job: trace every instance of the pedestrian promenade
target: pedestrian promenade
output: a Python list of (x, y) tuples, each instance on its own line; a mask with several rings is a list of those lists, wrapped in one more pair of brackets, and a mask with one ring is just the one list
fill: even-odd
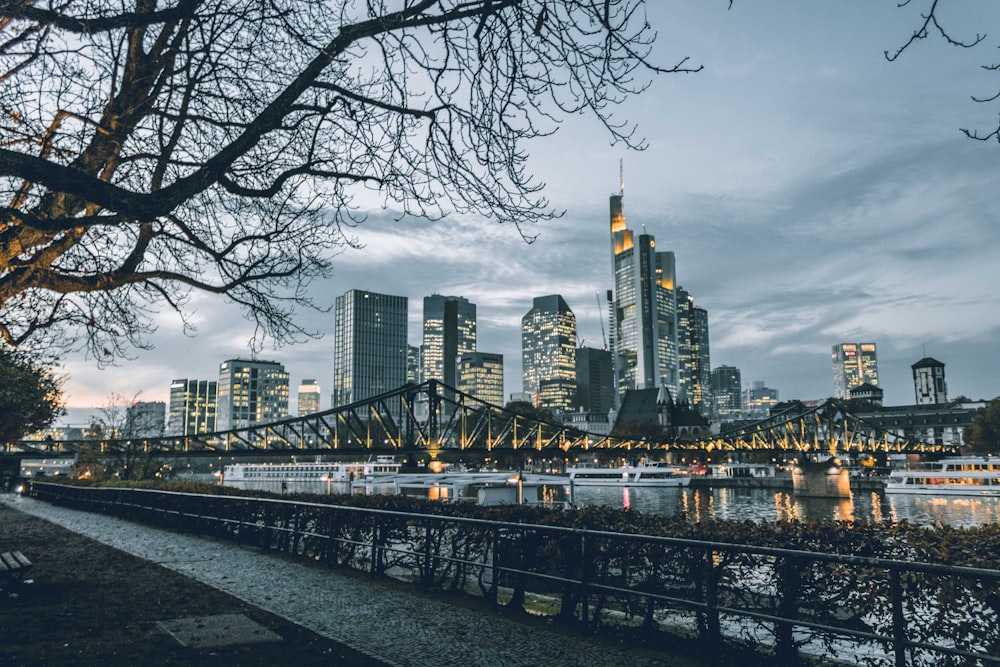
[(400, 667), (473, 667), (477, 666), (544, 667), (630, 666), (641, 667), (698, 667), (701, 663), (686, 657), (666, 655), (577, 634), (543, 623), (522, 621), (481, 608), (470, 608), (385, 582), (374, 581), (260, 552), (255, 549), (161, 530), (110, 517), (62, 508), (21, 496), (1, 494), (1, 503), (174, 571), (384, 663)]

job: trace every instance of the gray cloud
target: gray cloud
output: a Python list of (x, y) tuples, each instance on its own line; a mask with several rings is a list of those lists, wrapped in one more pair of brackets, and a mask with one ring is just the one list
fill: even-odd
[[(596, 297), (611, 283), (607, 195), (618, 188), (618, 159), (625, 158), (625, 211), (630, 227), (654, 233), (659, 248), (676, 252), (680, 282), (710, 314), (713, 363), (740, 366), (745, 384), (762, 379), (787, 398), (819, 398), (831, 394), (830, 345), (847, 340), (874, 340), (879, 346), (881, 379), (889, 404), (913, 400), (909, 365), (928, 354), (946, 363), (950, 395), (1000, 395), (1000, 262), (1000, 201), (994, 196), (1000, 148), (964, 139), (956, 128), (995, 124), (995, 108), (968, 102), (971, 94), (988, 92), (989, 76), (977, 67), (993, 53), (950, 49), (930, 40), (892, 65), (881, 56), (912, 33), (914, 12), (854, 3), (817, 6), (764, 1), (738, 4), (729, 13), (717, 7), (650, 4), (651, 22), (663, 26), (656, 54), (665, 62), (686, 54), (707, 67), (698, 75), (658, 79), (645, 95), (622, 106), (621, 116), (638, 120), (651, 146), (646, 152), (624, 154), (620, 146), (609, 146), (595, 123), (582, 117), (569, 119), (559, 133), (532, 146), (531, 168), (548, 184), (547, 195), (566, 217), (525, 231), (538, 237), (528, 245), (514, 227), (458, 216), (427, 223), (376, 210), (354, 232), (364, 249), (346, 250), (335, 259), (332, 279), (313, 285), (310, 295), (325, 306), (353, 287), (410, 297), (410, 341), (419, 343), (421, 297), (434, 293), (463, 295), (478, 304), (480, 349), (505, 354), (508, 392), (520, 390), (520, 319), (536, 296), (561, 293), (577, 315), (581, 338), (596, 346), (602, 337)], [(165, 315), (154, 353), (139, 353), (137, 363), (101, 372), (79, 358), (69, 362), (71, 405), (97, 405), (110, 389), (164, 399), (172, 377), (212, 377), (222, 360), (247, 353), (252, 330), (235, 308), (211, 296), (194, 296), (196, 338), (182, 337), (176, 317)], [(300, 320), (328, 336), (261, 354), (287, 364), (294, 385), (304, 377), (319, 379), (326, 395), (332, 370), (332, 312), (302, 312)], [(1000, 4), (979, 2), (961, 17), (961, 29), (1000, 25)]]

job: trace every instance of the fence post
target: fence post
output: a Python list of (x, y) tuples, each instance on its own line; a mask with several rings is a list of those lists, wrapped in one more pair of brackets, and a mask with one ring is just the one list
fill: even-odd
[(709, 655), (709, 664), (715, 666), (720, 664), (721, 654), (721, 631), (718, 607), (718, 576), (714, 562), (714, 551), (712, 547), (708, 547), (704, 553), (704, 587), (706, 643)]
[(900, 570), (892, 567), (889, 571), (890, 579), (890, 600), (892, 615), (892, 630), (895, 667), (906, 667), (906, 648), (905, 619), (903, 615), (902, 587)]
[(378, 516), (373, 514), (372, 521), (372, 536), (370, 577), (375, 578), (377, 572), (379, 551), (378, 544)]
[(581, 536), (580, 558), (581, 566), (581, 576), (580, 574), (582, 592), (581, 597), (581, 620), (585, 628), (589, 623), (589, 611), (588, 607), (589, 595), (588, 570), (587, 566), (588, 556), (586, 546), (586, 533), (582, 533)]
[(780, 664), (796, 664), (798, 660), (797, 650), (794, 642), (792, 621), (797, 615), (798, 599), (801, 586), (801, 574), (796, 560), (786, 556), (777, 565), (779, 598), (778, 603), (777, 616), (789, 621), (779, 621), (775, 630), (776, 643), (775, 652)]
[(433, 582), (433, 574), (431, 560), (431, 536), (432, 532), (429, 520), (425, 527), (424, 563), (424, 570), (423, 583), (426, 589), (430, 589)]
[(235, 510), (235, 514), (237, 518), (236, 539), (236, 543), (242, 545), (244, 542), (246, 535), (246, 530), (245, 526), (246, 522), (247, 503), (243, 500), (236, 501)]
[(269, 505), (265, 503), (262, 503), (258, 505), (262, 516), (261, 524), (260, 547), (265, 551), (270, 550), (271, 532), (269, 517)]
[(498, 608), (499, 604), (498, 599), (498, 591), (500, 579), (500, 566), (499, 547), (501, 542), (500, 529), (498, 525), (493, 531), (493, 539), (491, 559), (491, 585), (490, 599), (491, 605), (494, 610)]

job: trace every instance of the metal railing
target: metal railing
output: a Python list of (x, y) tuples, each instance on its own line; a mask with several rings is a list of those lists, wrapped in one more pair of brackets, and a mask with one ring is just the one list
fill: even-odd
[(830, 657), (856, 665), (1000, 665), (1000, 570), (954, 566), (545, 525), (513, 523), (281, 500), (129, 489), (87, 488), (35, 483), (31, 493), (42, 500), (308, 558), (328, 564), (412, 581), (425, 587), (478, 596), (491, 603), (545, 613), (596, 632), (629, 636), (655, 646), (686, 640), (701, 647), (712, 664), (730, 663), (735, 657), (780, 665), (832, 663)]

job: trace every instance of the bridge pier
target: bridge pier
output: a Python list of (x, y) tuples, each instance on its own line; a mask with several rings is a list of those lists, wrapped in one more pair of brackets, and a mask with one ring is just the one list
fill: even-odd
[(849, 471), (842, 467), (838, 459), (832, 457), (823, 461), (807, 461), (794, 467), (792, 473), (794, 495), (813, 497), (838, 498), (851, 498)]

